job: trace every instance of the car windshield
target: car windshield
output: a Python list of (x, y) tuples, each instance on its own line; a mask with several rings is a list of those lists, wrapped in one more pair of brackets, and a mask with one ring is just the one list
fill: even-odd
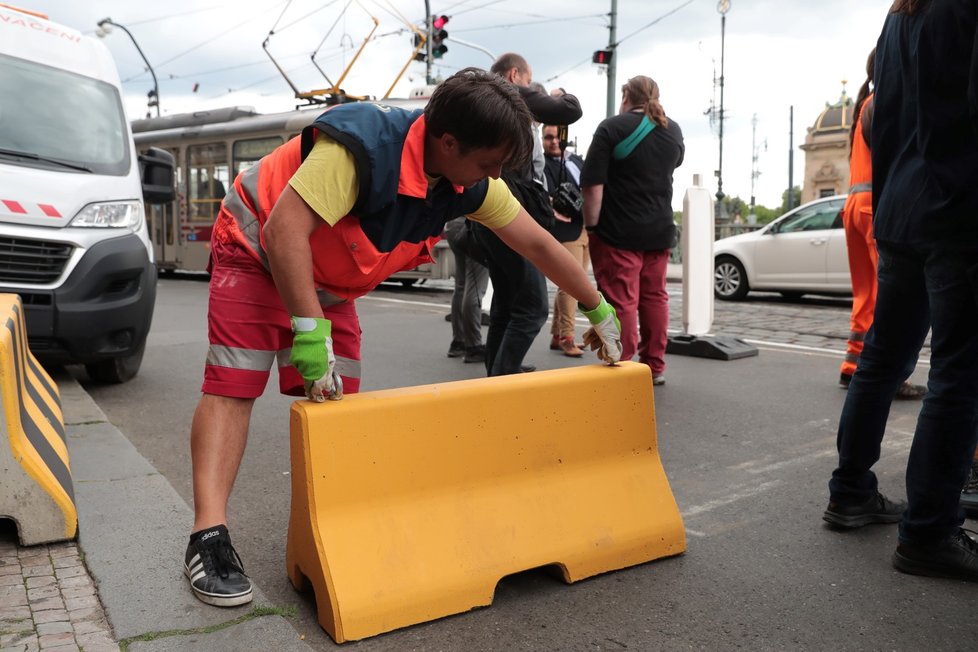
[(14, 162), (20, 165), (122, 176), (128, 173), (131, 163), (127, 142), (128, 134), (124, 110), (118, 91), (112, 84), (10, 56), (0, 55), (0, 140), (1, 162), (6, 163)]
[(777, 226), (777, 232), (783, 233), (841, 228), (842, 224), (839, 214), (845, 203), (840, 200), (825, 202), (797, 210), (797, 212), (781, 221)]

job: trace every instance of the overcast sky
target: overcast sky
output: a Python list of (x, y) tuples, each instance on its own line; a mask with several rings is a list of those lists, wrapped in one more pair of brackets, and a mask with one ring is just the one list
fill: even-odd
[[(381, 24), (341, 87), (349, 93), (383, 97), (410, 56), (412, 44), (405, 22), (420, 24), (426, 11), (423, 0), (171, 0), (160, 3), (129, 0), (16, 0), (12, 3), (47, 13), (51, 19), (93, 35), (99, 19), (108, 17), (129, 28), (158, 76), (163, 114), (234, 105), (253, 106), (264, 112), (291, 110), (297, 105), (290, 88), (261, 48), (270, 31), (269, 49), (300, 91), (330, 86), (310, 61), (310, 54), (334, 82), (372, 28), (371, 15)], [(758, 204), (777, 207), (788, 184), (789, 106), (794, 106), (794, 183), (801, 186), (805, 159), (798, 147), (826, 102), (838, 101), (844, 78), (853, 97), (863, 80), (866, 56), (875, 43), (891, 0), (731, 0), (725, 28), (723, 179), (725, 193), (750, 200), (752, 160), (752, 117), (757, 115), (758, 178), (754, 189)], [(515, 50), (531, 61), (535, 79), (549, 88), (560, 85), (581, 99), (585, 116), (570, 129), (584, 152), (596, 125), (606, 117), (607, 79), (600, 67), (590, 63), (592, 52), (608, 45), (611, 0), (430, 0), (432, 13), (448, 15), (449, 51), (432, 70), (436, 76), (447, 76), (464, 66), (490, 67), (492, 55)], [(631, 75), (646, 74), (659, 82), (665, 112), (683, 128), (687, 161), (676, 171), (674, 207), (681, 210), (683, 193), (698, 172), (715, 193), (719, 149), (717, 128), (705, 113), (720, 101), (721, 28), (716, 0), (618, 0), (616, 111), (620, 87)], [(143, 117), (152, 80), (127, 34), (116, 29), (104, 39), (120, 67), (130, 118)], [(425, 80), (425, 64), (412, 62), (390, 95), (402, 97)]]

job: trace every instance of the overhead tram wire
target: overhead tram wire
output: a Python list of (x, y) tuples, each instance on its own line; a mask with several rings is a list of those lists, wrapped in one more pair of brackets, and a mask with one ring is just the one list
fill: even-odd
[(260, 18), (262, 14), (284, 4), (288, 4), (292, 0), (284, 0), (286, 1), (268, 8), (266, 10), (238, 23), (198, 44), (170, 58), (156, 64), (154, 66), (158, 69), (206, 45), (247, 24)]
[(616, 43), (612, 44), (612, 48), (615, 48), (623, 42), (675, 13), (692, 3), (695, 0), (686, 0), (686, 1), (660, 16), (649, 23), (617, 41)]
[(126, 24), (131, 27), (132, 26), (161, 21), (215, 10), (225, 8), (220, 5), (214, 5), (214, 6), (192, 10), (184, 12), (165, 15), (154, 18), (150, 18), (136, 21), (127, 20)]
[[(543, 23), (568, 22), (574, 22), (582, 19), (601, 18), (608, 14), (590, 14), (586, 15), (558, 18), (542, 18), (538, 20), (531, 20), (518, 23), (514, 23), (459, 29), (453, 30), (456, 32), (468, 32), (493, 29), (519, 27)], [(594, 25), (594, 23), (586, 23), (584, 24)]]
[[(672, 15), (693, 2), (695, 0), (687, 0), (679, 5), (628, 35), (620, 39), (615, 43), (610, 45), (613, 50), (626, 40), (634, 36), (664, 19)], [(562, 76), (591, 61), (590, 56), (562, 72), (546, 79), (545, 83), (555, 80)]]

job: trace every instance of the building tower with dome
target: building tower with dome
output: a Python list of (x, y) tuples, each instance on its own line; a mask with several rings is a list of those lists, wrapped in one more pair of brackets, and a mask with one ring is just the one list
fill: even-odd
[(853, 118), (854, 100), (847, 95), (845, 88), (846, 81), (843, 79), (841, 96), (834, 105), (827, 102), (824, 110), (820, 113), (813, 126), (809, 127), (804, 144), (799, 147), (805, 152), (805, 173), (800, 202), (804, 203), (823, 197), (847, 193), (849, 180), (849, 133)]

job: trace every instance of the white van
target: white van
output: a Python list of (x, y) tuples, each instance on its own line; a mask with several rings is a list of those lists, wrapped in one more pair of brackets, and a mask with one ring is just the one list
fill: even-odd
[(137, 157), (124, 108), (119, 78), (112, 56), (102, 43), (73, 29), (53, 23), (41, 15), (0, 4), (0, 292), (20, 294), (24, 304), (30, 349), (43, 362), (54, 364), (83, 363), (91, 377), (102, 382), (125, 382), (138, 372), (153, 314), (156, 289), (156, 272), (142, 202), (167, 202), (173, 199), (173, 158), (159, 149)]

